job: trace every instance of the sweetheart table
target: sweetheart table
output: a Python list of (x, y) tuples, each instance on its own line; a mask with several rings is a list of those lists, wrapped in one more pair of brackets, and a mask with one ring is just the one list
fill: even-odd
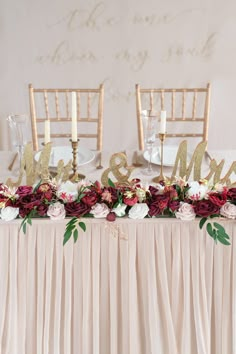
[[(32, 226), (28, 225), (26, 235), (19, 231), (21, 220), (17, 219), (10, 222), (0, 221), (0, 354), (7, 354), (184, 354), (236, 354), (236, 221), (220, 220), (231, 239), (231, 246), (216, 245), (206, 232), (198, 227), (199, 220), (184, 222), (176, 219), (164, 218), (133, 220), (126, 218), (118, 218), (112, 223), (104, 219), (84, 219), (87, 228), (85, 233), (80, 230), (78, 241), (74, 244), (72, 239), (63, 247), (62, 243), (65, 226), (68, 220), (54, 221), (47, 219), (33, 219)], [(11, 159), (5, 158), (5, 165)]]

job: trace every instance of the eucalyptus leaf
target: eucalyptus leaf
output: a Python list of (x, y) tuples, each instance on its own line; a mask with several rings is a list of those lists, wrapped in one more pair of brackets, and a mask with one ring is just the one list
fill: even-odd
[(73, 233), (74, 242), (76, 242), (78, 238), (78, 229), (75, 229)]
[(201, 218), (201, 219), (199, 223), (199, 225), (200, 229), (202, 229), (204, 225), (207, 220), (207, 219), (208, 218), (205, 217)]
[(231, 245), (231, 244), (227, 239), (223, 238), (218, 235), (218, 237), (217, 237), (219, 242), (220, 242), (225, 245)]
[(206, 229), (207, 229), (208, 234), (212, 237), (214, 237), (214, 234), (213, 229), (211, 223), (207, 223)]
[(115, 185), (113, 181), (109, 178), (108, 179), (108, 185), (111, 187), (115, 188)]
[(214, 227), (220, 231), (224, 233), (225, 233), (225, 230), (223, 226), (216, 222), (213, 222)]
[(23, 229), (23, 233), (26, 234), (26, 225), (27, 225), (25, 221), (22, 228)]
[(81, 229), (85, 232), (86, 230), (86, 226), (84, 222), (79, 222), (79, 225)]

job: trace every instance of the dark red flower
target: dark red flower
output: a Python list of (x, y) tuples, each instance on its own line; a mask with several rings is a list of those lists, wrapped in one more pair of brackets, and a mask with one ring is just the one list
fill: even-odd
[(31, 210), (40, 205), (41, 203), (42, 205), (42, 196), (39, 194), (30, 194), (19, 198), (16, 203), (16, 204), (20, 205), (18, 206), (20, 207)]
[(162, 214), (162, 210), (160, 208), (158, 204), (152, 203), (154, 204), (149, 205), (149, 213), (148, 211), (149, 216), (154, 217), (152, 216), (160, 215)]
[(90, 212), (91, 208), (86, 204), (82, 202), (71, 202), (66, 204), (65, 203), (66, 216), (73, 216), (80, 217)]
[(98, 200), (98, 197), (96, 192), (94, 191), (91, 191), (87, 192), (85, 196), (81, 199), (83, 203), (84, 203), (90, 207), (96, 204)]
[(37, 207), (36, 211), (37, 209), (37, 213), (39, 216), (43, 216), (47, 215), (48, 205), (44, 204), (41, 204)]
[(138, 201), (138, 197), (135, 195), (131, 196), (133, 197), (126, 197), (124, 196), (123, 200), (124, 204), (127, 204), (125, 205), (131, 206), (135, 205)]
[(218, 214), (220, 209), (219, 206), (215, 205), (211, 200), (199, 200), (201, 201), (197, 201), (194, 205), (194, 210), (196, 214), (197, 215), (203, 217), (207, 217), (214, 214)]
[(32, 194), (33, 190), (33, 187), (31, 186), (24, 185), (26, 186), (19, 186), (16, 191), (16, 195), (17, 194), (21, 197), (26, 196), (30, 194)]
[(180, 201), (178, 200), (170, 200), (168, 205), (169, 209), (173, 212), (177, 210), (178, 210), (178, 209), (180, 205)]
[(233, 201), (236, 201), (236, 188), (230, 188), (227, 193), (228, 200), (229, 199)]
[(114, 212), (110, 212), (106, 217), (107, 220), (111, 222), (115, 221), (116, 217), (116, 214)]
[(224, 193), (220, 193), (222, 194), (215, 192), (214, 193), (210, 193), (209, 196), (208, 195), (210, 201), (214, 204), (220, 207), (224, 205), (226, 203), (227, 199), (227, 195)]

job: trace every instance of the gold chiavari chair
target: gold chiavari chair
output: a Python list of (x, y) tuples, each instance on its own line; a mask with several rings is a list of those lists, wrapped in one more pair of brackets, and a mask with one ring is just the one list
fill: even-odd
[(68, 141), (71, 137), (72, 103), (72, 92), (76, 92), (77, 104), (78, 139), (86, 139), (86, 145), (89, 144), (92, 149), (97, 150), (102, 150), (103, 136), (103, 114), (104, 92), (104, 87), (102, 83), (99, 88), (87, 89), (76, 88), (70, 89), (69, 88), (63, 89), (35, 88), (29, 83), (29, 94), (31, 121), (33, 146), (33, 147), (36, 152), (39, 148), (40, 141), (43, 142), (44, 136), (44, 125), (46, 120), (49, 120), (50, 124), (50, 137), (52, 142), (56, 144), (61, 143), (65, 137)]
[(153, 110), (159, 112), (164, 109), (167, 115), (166, 138), (175, 138), (179, 139), (192, 138), (196, 138), (202, 141), (208, 141), (208, 130), (210, 101), (210, 91), (211, 87), (209, 82), (205, 88), (187, 88), (165, 89), (148, 89), (140, 88), (139, 84), (136, 85), (136, 101), (137, 119), (138, 133), (139, 149), (144, 150), (144, 142), (142, 120), (141, 114), (143, 110)]

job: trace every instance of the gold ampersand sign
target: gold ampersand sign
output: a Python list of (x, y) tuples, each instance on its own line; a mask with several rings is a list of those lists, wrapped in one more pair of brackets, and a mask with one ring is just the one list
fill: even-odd
[[(123, 153), (116, 153), (111, 156), (109, 164), (109, 168), (106, 169), (103, 173), (101, 177), (101, 181), (104, 186), (109, 186), (108, 180), (110, 179), (115, 183), (121, 185), (126, 185), (130, 184), (131, 181), (129, 181), (130, 176), (132, 172), (135, 168), (132, 166), (128, 166), (127, 161), (127, 156)], [(112, 180), (114, 179), (109, 177), (110, 173), (114, 178), (115, 176), (116, 181)]]

